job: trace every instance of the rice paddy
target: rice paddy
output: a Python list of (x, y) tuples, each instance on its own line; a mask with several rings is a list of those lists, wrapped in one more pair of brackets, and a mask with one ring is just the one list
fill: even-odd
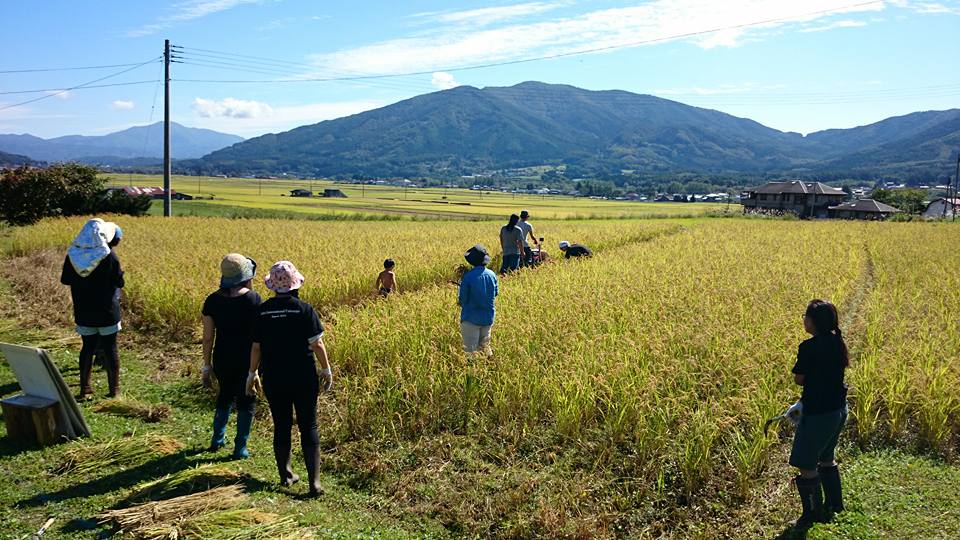
[[(124, 305), (133, 333), (188, 342), (196, 336), (201, 300), (216, 287), (219, 257), (230, 250), (245, 253), (260, 262), (259, 276), (274, 259), (292, 259), (308, 278), (301, 297), (320, 307), (338, 387), (319, 404), (320, 426), (326, 472), (377, 500), (376, 508), (391, 514), (440, 520), (450, 536), (511, 537), (640, 537), (710, 529), (704, 520), (762, 503), (772, 471), (783, 471), (786, 442), (762, 425), (800, 395), (790, 373), (803, 332), (801, 316), (808, 300), (821, 297), (838, 304), (851, 353), (851, 420), (844, 436), (846, 452), (891, 448), (954, 460), (960, 447), (960, 342), (955, 311), (960, 302), (960, 235), (948, 224), (815, 222), (732, 219), (538, 220), (533, 223), (551, 250), (559, 238), (582, 242), (596, 249), (590, 260), (555, 261), (502, 279), (490, 359), (461, 353), (455, 288), (450, 282), (466, 248), (479, 241), (496, 250), (499, 221), (309, 221), (184, 218), (118, 218), (126, 234), (118, 252), (127, 274)], [(168, 521), (119, 524), (147, 538), (204, 537), (215, 523), (249, 529), (310, 531), (317, 517), (293, 519), (281, 512), (258, 513), (240, 502)], [(206, 466), (145, 481), (119, 501), (157, 500), (232, 483), (237, 472)], [(120, 440), (68, 444), (58, 470), (85, 474), (146, 459)], [(20, 257), (67, 245), (84, 220), (51, 220), (9, 232), (9, 257)], [(250, 443), (260, 480), (272, 482), (268, 416), (259, 417)], [(395, 258), (402, 294), (375, 301), (372, 283), (385, 257)], [(18, 296), (41, 290), (32, 280), (10, 278)], [(727, 522), (722, 536), (751, 537)], [(181, 390), (201, 392), (193, 380), (173, 383)], [(205, 426), (189, 431), (194, 439), (206, 437)], [(188, 399), (179, 395), (170, 402), (174, 409)], [(118, 523), (120, 509), (103, 515)], [(59, 309), (69, 310), (65, 291)]]

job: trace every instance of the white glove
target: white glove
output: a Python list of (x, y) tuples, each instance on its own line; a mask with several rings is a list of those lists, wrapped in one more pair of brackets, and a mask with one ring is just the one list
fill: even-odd
[(791, 406), (784, 412), (784, 417), (792, 423), (795, 427), (799, 424), (802, 413), (802, 402), (798, 401)]
[(332, 389), (333, 383), (333, 377), (331, 368), (322, 368), (319, 373), (323, 384), (322, 389), (324, 392), (328, 392)]
[(201, 368), (201, 380), (204, 387), (210, 387), (212, 384), (211, 374), (212, 372), (212, 368), (209, 364), (204, 364)]
[(262, 390), (261, 381), (259, 375), (257, 371), (250, 371), (248, 375), (246, 383), (246, 394), (249, 396), (254, 396), (258, 395), (260, 390)]

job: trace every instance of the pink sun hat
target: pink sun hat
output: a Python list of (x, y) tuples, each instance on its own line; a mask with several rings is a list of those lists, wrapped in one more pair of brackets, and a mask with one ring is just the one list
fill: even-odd
[(300, 288), (303, 284), (305, 280), (304, 276), (299, 272), (292, 262), (283, 260), (275, 263), (271, 268), (264, 280), (266, 287), (272, 291), (279, 293), (286, 293)]

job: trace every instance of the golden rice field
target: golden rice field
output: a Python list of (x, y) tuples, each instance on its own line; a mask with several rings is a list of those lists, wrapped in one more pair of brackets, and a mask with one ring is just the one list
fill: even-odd
[[(960, 330), (956, 323), (960, 296), (960, 235), (948, 224), (902, 223), (799, 222), (733, 219), (535, 222), (552, 247), (561, 236), (598, 248), (591, 260), (562, 261), (502, 279), (491, 358), (469, 358), (460, 351), (455, 287), (448, 283), (464, 249), (478, 241), (495, 247), (498, 222), (306, 222), (188, 218), (121, 219), (126, 237), (118, 252), (128, 276), (127, 301), (143, 328), (179, 332), (196, 328), (200, 302), (216, 285), (219, 257), (228, 250), (248, 253), (265, 266), (281, 257), (295, 261), (307, 277), (302, 298), (321, 305), (339, 391), (321, 409), (321, 435), (329, 446), (346, 449), (363, 441), (377, 449), (447, 435), (474, 437), (480, 446), (503, 440), (536, 464), (565, 458), (577, 477), (592, 478), (590, 492), (564, 493), (569, 505), (588, 504), (604, 515), (639, 509), (649, 500), (713, 500), (726, 504), (748, 493), (783, 443), (774, 432), (764, 435), (762, 423), (799, 397), (790, 372), (803, 331), (800, 317), (810, 298), (826, 298), (838, 304), (851, 352), (851, 422), (846, 437), (866, 447), (890, 445), (930, 450), (952, 460), (960, 444)], [(67, 244), (83, 220), (52, 220), (11, 232), (14, 255)], [(357, 301), (372, 293), (374, 277), (386, 255), (397, 259), (401, 286), (411, 292), (380, 301)], [(443, 505), (445, 494), (425, 489), (407, 503)], [(517, 488), (520, 503), (535, 495)]]

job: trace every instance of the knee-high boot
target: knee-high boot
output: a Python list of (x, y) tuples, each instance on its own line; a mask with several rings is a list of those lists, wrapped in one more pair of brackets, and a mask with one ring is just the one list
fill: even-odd
[(225, 446), (226, 427), (228, 423), (231, 410), (229, 404), (228, 407), (215, 409), (213, 424), (213, 432), (211, 441), (209, 451), (214, 452)]
[(323, 494), (324, 491), (319, 482), (320, 452), (319, 446), (302, 446), (302, 450), (304, 455), (304, 459), (308, 475), (309, 483), (308, 497), (316, 497)]
[(294, 473), (291, 466), (291, 450), (290, 443), (279, 444), (275, 441), (273, 446), (274, 454), (280, 479), (281, 486), (289, 487), (299, 481), (299, 476)]
[(795, 522), (795, 526), (800, 529), (808, 529), (815, 523), (824, 521), (823, 514), (823, 495), (820, 477), (808, 478), (797, 476), (795, 482), (801, 500), (802, 508), (802, 514), (799, 519)]
[(81, 353), (79, 362), (80, 378), (80, 387), (79, 398), (81, 401), (89, 398), (93, 393), (92, 387), (90, 382), (92, 373), (93, 363), (91, 356)]
[(237, 430), (234, 442), (235, 444), (233, 452), (233, 457), (237, 459), (244, 459), (250, 456), (247, 448), (247, 444), (251, 429), (253, 420), (253, 414), (250, 410), (237, 410)]
[(115, 364), (107, 368), (108, 386), (109, 386), (108, 397), (114, 398), (120, 396), (120, 385), (119, 381), (120, 377), (120, 367), (115, 363)]
[(842, 490), (839, 469), (836, 464), (831, 466), (822, 466), (818, 467), (818, 472), (821, 479), (824, 495), (824, 506), (827, 511), (833, 513), (841, 513), (844, 509), (842, 498)]

